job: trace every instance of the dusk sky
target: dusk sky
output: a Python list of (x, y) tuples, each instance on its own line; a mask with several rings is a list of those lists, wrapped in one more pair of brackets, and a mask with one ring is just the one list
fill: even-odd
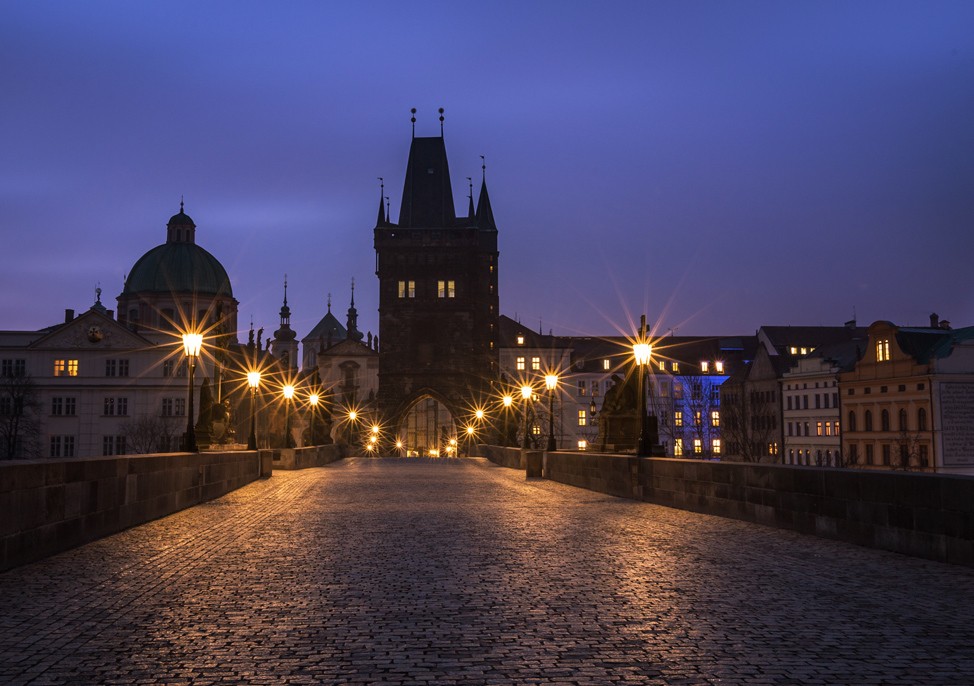
[(227, 267), (239, 306), (239, 324), (277, 328), (285, 272), (293, 327), (302, 338), (326, 311), (327, 293), (343, 322), (353, 276), (361, 330), (377, 331), (377, 284), (373, 241), (381, 175), (397, 220), (410, 138), (409, 108), (417, 107), (416, 135), (438, 135), (437, 107), (445, 107), (445, 135), (458, 213), (465, 213), (468, 175), (479, 189), (481, 154), (487, 158), (487, 180), (499, 233), (500, 311), (536, 329), (574, 335), (618, 334), (645, 311), (660, 333), (746, 335), (763, 325), (840, 325), (855, 315), (863, 326), (878, 319), (923, 326), (932, 311), (959, 327), (974, 322), (974, 2), (397, 2), (40, 2), (0, 4), (0, 329), (36, 329), (62, 321), (64, 308), (86, 310), (99, 283), (112, 310), (126, 274), (143, 253), (166, 240), (165, 226), (183, 196), (201, 244)]

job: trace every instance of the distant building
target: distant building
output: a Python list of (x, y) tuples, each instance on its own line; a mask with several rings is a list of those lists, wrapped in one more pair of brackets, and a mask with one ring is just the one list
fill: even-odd
[(974, 327), (952, 329), (933, 314), (929, 327), (900, 327), (886, 321), (877, 321), (870, 326), (864, 353), (854, 368), (840, 375), (841, 409), (845, 422), (842, 435), (845, 463), (868, 469), (907, 469), (943, 473), (974, 474)]

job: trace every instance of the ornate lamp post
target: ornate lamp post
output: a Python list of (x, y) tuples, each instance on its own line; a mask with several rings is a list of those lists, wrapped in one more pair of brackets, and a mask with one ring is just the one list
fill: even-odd
[(466, 456), (469, 457), (470, 455), (470, 447), (473, 440), (475, 436), (475, 428), (469, 424), (465, 429), (467, 438), (466, 445)]
[(549, 399), (549, 428), (547, 446), (547, 451), (554, 452), (557, 448), (554, 432), (554, 421), (553, 406), (554, 392), (558, 383), (558, 376), (554, 374), (547, 374), (545, 377), (545, 385), (548, 391)]
[(520, 389), (523, 402), (523, 449), (527, 450), (529, 446), (528, 441), (528, 428), (527, 424), (528, 414), (528, 404), (533, 395), (533, 389), (530, 385), (524, 384)]
[(317, 445), (316, 436), (316, 417), (318, 404), (320, 399), (318, 393), (312, 393), (309, 397), (309, 401), (311, 408), (311, 420), (310, 441), (312, 445)]
[(200, 333), (186, 333), (182, 335), (184, 352), (187, 358), (187, 364), (189, 369), (188, 380), (188, 399), (187, 428), (183, 446), (187, 452), (199, 452), (195, 434), (194, 419), (194, 377), (196, 361), (201, 352), (203, 337)]
[(509, 437), (509, 427), (511, 408), (514, 401), (513, 395), (507, 394), (502, 397), (502, 403), (504, 407), (504, 426), (503, 445), (508, 445)]
[(261, 375), (259, 371), (252, 371), (247, 373), (247, 381), (251, 390), (250, 425), (250, 432), (248, 440), (248, 450), (256, 450), (257, 448), (255, 429), (255, 420), (256, 396), (260, 381)]
[(295, 389), (293, 385), (288, 384), (283, 387), (282, 392), (284, 396), (286, 405), (285, 439), (284, 444), (285, 449), (294, 447), (293, 438), (291, 434), (291, 402), (293, 398)]
[(633, 345), (634, 358), (637, 366), (639, 428), (636, 453), (638, 457), (645, 457), (649, 455), (649, 439), (647, 435), (645, 384), (645, 369), (649, 366), (651, 357), (652, 347), (647, 341), (646, 334), (646, 317), (642, 314), (639, 337)]

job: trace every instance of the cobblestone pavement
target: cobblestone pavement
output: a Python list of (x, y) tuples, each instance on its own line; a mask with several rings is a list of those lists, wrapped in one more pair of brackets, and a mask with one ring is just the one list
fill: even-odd
[(0, 576), (0, 682), (18, 684), (259, 683), (867, 684), (974, 684), (974, 571), (738, 522), (618, 499), (537, 479), (477, 459), (446, 461), (349, 459), (326, 468), (281, 473), (214, 501)]

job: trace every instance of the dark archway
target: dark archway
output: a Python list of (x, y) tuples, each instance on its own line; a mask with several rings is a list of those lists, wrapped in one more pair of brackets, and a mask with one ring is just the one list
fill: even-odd
[(457, 444), (457, 425), (454, 413), (447, 404), (432, 393), (426, 392), (408, 402), (405, 408), (399, 415), (397, 426), (397, 442), (401, 442), (400, 454), (404, 456), (456, 456)]

